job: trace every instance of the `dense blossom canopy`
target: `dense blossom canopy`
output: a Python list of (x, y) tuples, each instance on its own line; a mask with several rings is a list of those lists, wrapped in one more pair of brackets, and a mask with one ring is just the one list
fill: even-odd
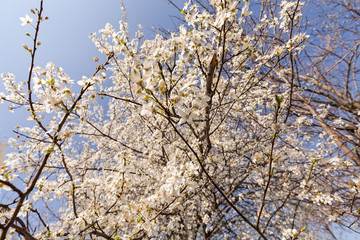
[[(296, 67), (309, 37), (302, 29), (302, 8), (305, 3), (298, 1), (282, 1), (279, 5), (267, 0), (252, 9), (249, 1), (221, 0), (210, 0), (206, 6), (187, 2), (182, 10), (184, 20), (177, 30), (166, 35), (157, 34), (154, 39), (145, 40), (140, 28), (133, 38), (129, 33), (127, 22), (123, 20), (117, 30), (109, 24), (90, 36), (98, 50), (106, 56), (105, 63), (99, 63), (94, 75), (74, 80), (51, 62), (43, 67), (31, 66), (29, 80), (25, 82), (17, 82), (12, 74), (2, 74), (8, 94), (0, 96), (14, 105), (24, 105), (29, 112), (29, 119), (34, 121), (34, 127), (18, 127), (16, 131), (20, 137), (9, 140), (14, 152), (7, 155), (6, 166), (1, 168), (2, 191), (12, 191), (14, 198), (8, 203), (2, 203), (1, 220), (2, 236), (16, 239), (20, 236), (30, 239), (148, 239), (295, 239), (299, 237), (318, 240), (332, 222), (345, 223), (359, 216), (359, 202), (355, 197), (360, 189), (359, 169), (355, 167), (356, 161), (339, 150), (338, 139), (327, 132), (316, 128), (327, 115), (330, 107), (326, 104), (308, 105), (309, 90), (316, 86), (316, 77), (302, 72)], [(33, 48), (24, 47), (34, 59), (38, 45), (37, 38), (40, 24), (43, 20), (41, 9), (33, 10), (38, 19)], [(21, 21), (26, 25), (33, 20), (27, 15)], [(25, 187), (20, 187), (19, 178)]]

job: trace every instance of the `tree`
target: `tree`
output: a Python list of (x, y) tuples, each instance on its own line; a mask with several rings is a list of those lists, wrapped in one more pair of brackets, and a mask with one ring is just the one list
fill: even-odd
[[(322, 26), (314, 29), (315, 41), (312, 42), (312, 47), (306, 50), (307, 61), (300, 60), (298, 78), (305, 81), (309, 86), (303, 86), (305, 99), (300, 100), (300, 104), (304, 105), (302, 100), (311, 103), (301, 110), (309, 113), (317, 120), (317, 124), (323, 128), (328, 135), (332, 136), (333, 140), (354, 163), (359, 166), (360, 162), (359, 154), (357, 149), (359, 146), (358, 120), (360, 105), (359, 106), (358, 73), (358, 68), (359, 26), (357, 21), (359, 17), (359, 13), (356, 7), (357, 1), (327, 1), (327, 4), (322, 4), (321, 15)], [(321, 106), (324, 108), (322, 114), (313, 112)]]
[[(12, 74), (3, 75), (9, 95), (2, 95), (2, 99), (27, 108), (35, 127), (17, 129), (18, 139), (11, 139), (12, 148), (18, 150), (7, 155), (7, 167), (2, 168), (0, 182), (4, 190), (13, 192), (13, 200), (2, 204), (1, 239), (8, 237), (31, 239), (92, 238), (117, 239), (144, 239), (148, 238), (171, 239), (274, 239), (321, 238), (320, 234), (331, 234), (329, 227), (333, 221), (347, 221), (357, 217), (358, 204), (355, 193), (353, 200), (348, 198), (350, 192), (357, 193), (359, 180), (354, 174), (359, 172), (350, 155), (338, 155), (338, 149), (317, 127), (325, 117), (313, 119), (313, 101), (305, 111), (302, 105), (308, 102), (312, 78), (298, 70), (304, 60), (304, 48), (308, 37), (302, 30), (302, 2), (262, 2), (259, 10), (252, 14), (249, 1), (211, 0), (207, 5), (186, 3), (181, 12), (185, 18), (178, 30), (166, 36), (158, 35), (152, 40), (145, 40), (140, 30), (131, 38), (126, 21), (120, 21), (120, 31), (116, 31), (110, 24), (91, 37), (99, 51), (106, 55), (106, 60), (98, 65), (91, 77), (85, 77), (77, 83), (51, 62), (43, 68), (33, 66), (38, 44), (39, 25), (44, 21), (42, 0), (40, 8), (31, 11), (37, 18), (33, 47), (23, 46), (30, 53), (32, 61), (27, 82), (17, 83)], [(24, 23), (30, 22), (30, 17), (25, 17)], [(344, 207), (352, 210), (343, 212)]]
[[(335, 159), (342, 159), (346, 157), (354, 163), (349, 167), (346, 174), (342, 171), (337, 172), (340, 181), (347, 181), (350, 186), (339, 191), (343, 200), (342, 207), (337, 210), (337, 222), (342, 225), (359, 233), (359, 210), (358, 181), (360, 163), (359, 146), (360, 141), (359, 128), (359, 92), (358, 88), (359, 80), (359, 21), (359, 1), (346, 0), (348, 1), (321, 1), (313, 3), (318, 14), (319, 18), (315, 21), (316, 27), (312, 23), (308, 24), (312, 30), (311, 34), (314, 39), (307, 48), (303, 57), (298, 59), (297, 70), (298, 87), (303, 90), (302, 95), (294, 101), (294, 111), (298, 114), (312, 116), (314, 120), (313, 126), (319, 134), (328, 136), (328, 141), (332, 142), (337, 146), (339, 151), (334, 155)], [(335, 160), (330, 157), (330, 161)]]

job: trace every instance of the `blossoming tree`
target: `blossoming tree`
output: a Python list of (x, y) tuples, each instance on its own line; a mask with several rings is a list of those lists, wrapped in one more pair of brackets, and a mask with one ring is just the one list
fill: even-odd
[[(39, 45), (38, 38), (39, 26), (44, 21), (42, 0), (40, 8), (31, 11), (37, 18), (32, 47), (24, 46), (32, 59), (28, 81), (16, 82), (13, 74), (2, 74), (8, 93), (1, 96), (4, 100), (26, 108), (35, 126), (17, 128), (18, 138), (9, 140), (14, 151), (7, 155), (6, 166), (1, 168), (1, 190), (11, 192), (12, 200), (1, 204), (1, 238), (50, 239), (148, 239), (282, 239), (310, 238), (319, 233), (324, 233), (331, 222), (358, 217), (353, 210), (360, 203), (348, 200), (349, 192), (359, 190), (359, 181), (354, 178), (353, 162), (346, 156), (338, 156), (332, 143), (314, 135), (315, 131), (307, 131), (314, 123), (309, 115), (293, 111), (293, 102), (303, 96), (303, 89), (296, 87), (296, 59), (303, 49), (308, 37), (301, 29), (301, 8), (304, 4), (300, 1), (262, 2), (261, 7), (252, 13), (249, 1), (221, 0), (209, 0), (208, 9), (201, 5), (186, 3), (181, 12), (184, 16), (184, 23), (167, 37), (157, 35), (151, 40), (145, 40), (140, 29), (133, 38), (129, 33), (126, 21), (120, 21), (120, 27), (117, 31), (109, 24), (97, 34), (90, 35), (98, 50), (106, 56), (106, 60), (98, 65), (93, 75), (76, 82), (60, 68), (51, 63), (43, 67), (34, 66), (34, 62)], [(32, 22), (30, 16), (21, 19), (25, 25)], [(354, 184), (349, 186), (347, 179)]]

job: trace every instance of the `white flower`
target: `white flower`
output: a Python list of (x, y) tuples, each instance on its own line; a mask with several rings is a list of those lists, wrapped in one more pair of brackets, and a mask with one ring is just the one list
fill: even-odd
[(84, 86), (88, 84), (92, 84), (91, 85), (95, 83), (94, 79), (90, 78), (85, 77), (87, 76), (82, 76), (82, 79), (77, 82), (79, 84), (77, 85)]
[(318, 193), (314, 199), (315, 202), (318, 203), (322, 203), (326, 205), (326, 204), (331, 205), (332, 205), (333, 200), (334, 200), (332, 196), (329, 194), (325, 194), (319, 193), (319, 195)]
[(140, 114), (144, 116), (150, 116), (156, 112), (154, 107), (152, 103), (146, 103), (148, 104), (144, 104), (143, 106)]
[(250, 3), (249, 1), (250, 0), (246, 1), (244, 7), (243, 6), (241, 16), (246, 17), (246, 16), (250, 16), (252, 13), (252, 11), (249, 11), (249, 7)]
[(203, 218), (203, 223), (206, 224), (210, 221), (210, 218), (208, 214), (206, 214)]
[(208, 102), (210, 99), (210, 97), (206, 96), (198, 96), (198, 98), (193, 101), (193, 107), (196, 109), (202, 109), (206, 107), (207, 105), (208, 107)]
[(4, 153), (7, 148), (7, 144), (6, 144), (2, 142), (0, 142), (0, 167), (5, 166), (5, 160), (6, 158)]
[(195, 115), (194, 113), (189, 111), (185, 112), (181, 110), (180, 109), (179, 114), (181, 118), (178, 124), (179, 125), (180, 125), (187, 122), (187, 123), (191, 124), (195, 124), (193, 122), (193, 117), (194, 119)]
[(30, 24), (33, 20), (34, 19), (30, 18), (30, 16), (26, 14), (25, 17), (20, 17), (21, 22), (22, 20), (21, 26), (25, 26), (26, 24)]

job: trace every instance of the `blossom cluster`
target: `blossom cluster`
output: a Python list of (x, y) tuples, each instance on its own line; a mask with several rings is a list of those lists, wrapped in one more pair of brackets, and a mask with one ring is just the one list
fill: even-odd
[[(311, 224), (318, 209), (326, 213), (327, 220), (334, 220), (332, 206), (342, 206), (347, 195), (332, 195), (335, 180), (342, 187), (342, 179), (332, 177), (349, 166), (339, 159), (331, 142), (321, 141), (306, 129), (314, 123), (308, 116), (290, 115), (295, 97), (302, 94), (302, 88), (294, 88), (290, 61), (296, 55), (300, 55), (309, 36), (302, 32), (291, 35), (286, 34), (300, 22), (302, 2), (282, 1), (275, 15), (264, 14), (260, 21), (248, 27), (253, 20), (250, 1), (209, 0), (209, 9), (187, 2), (183, 9), (184, 23), (167, 37), (158, 34), (151, 40), (144, 40), (140, 27), (135, 37), (130, 36), (127, 21), (120, 21), (118, 30), (109, 24), (90, 37), (100, 52), (106, 55), (108, 62), (98, 66), (94, 75), (75, 81), (51, 62), (44, 67), (34, 67), (30, 83), (17, 83), (12, 74), (2, 75), (8, 93), (0, 95), (2, 99), (27, 107), (36, 126), (29, 128), (18, 128), (19, 139), (13, 139), (9, 142), (16, 151), (8, 155), (7, 165), (11, 171), (25, 175), (25, 183), (31, 182), (40, 167), (45, 162), (41, 175), (35, 183), (35, 189), (21, 208), (19, 218), (32, 213), (36, 206), (47, 206), (49, 213), (56, 212), (56, 221), (48, 214), (45, 220), (48, 224), (35, 231), (37, 239), (46, 235), (48, 239), (99, 237), (121, 239), (155, 237), (161, 239), (229, 238), (258, 239), (258, 234), (273, 237), (311, 236), (317, 229)], [(12, 179), (17, 177), (1, 169), (1, 179)], [(327, 113), (326, 106), (319, 106), (319, 111), (324, 117)], [(359, 179), (353, 179), (353, 191), (357, 191)], [(12, 212), (2, 213), (2, 219), (9, 218)], [(30, 18), (24, 18), (22, 23), (31, 23)], [(330, 163), (323, 160), (332, 155)]]

